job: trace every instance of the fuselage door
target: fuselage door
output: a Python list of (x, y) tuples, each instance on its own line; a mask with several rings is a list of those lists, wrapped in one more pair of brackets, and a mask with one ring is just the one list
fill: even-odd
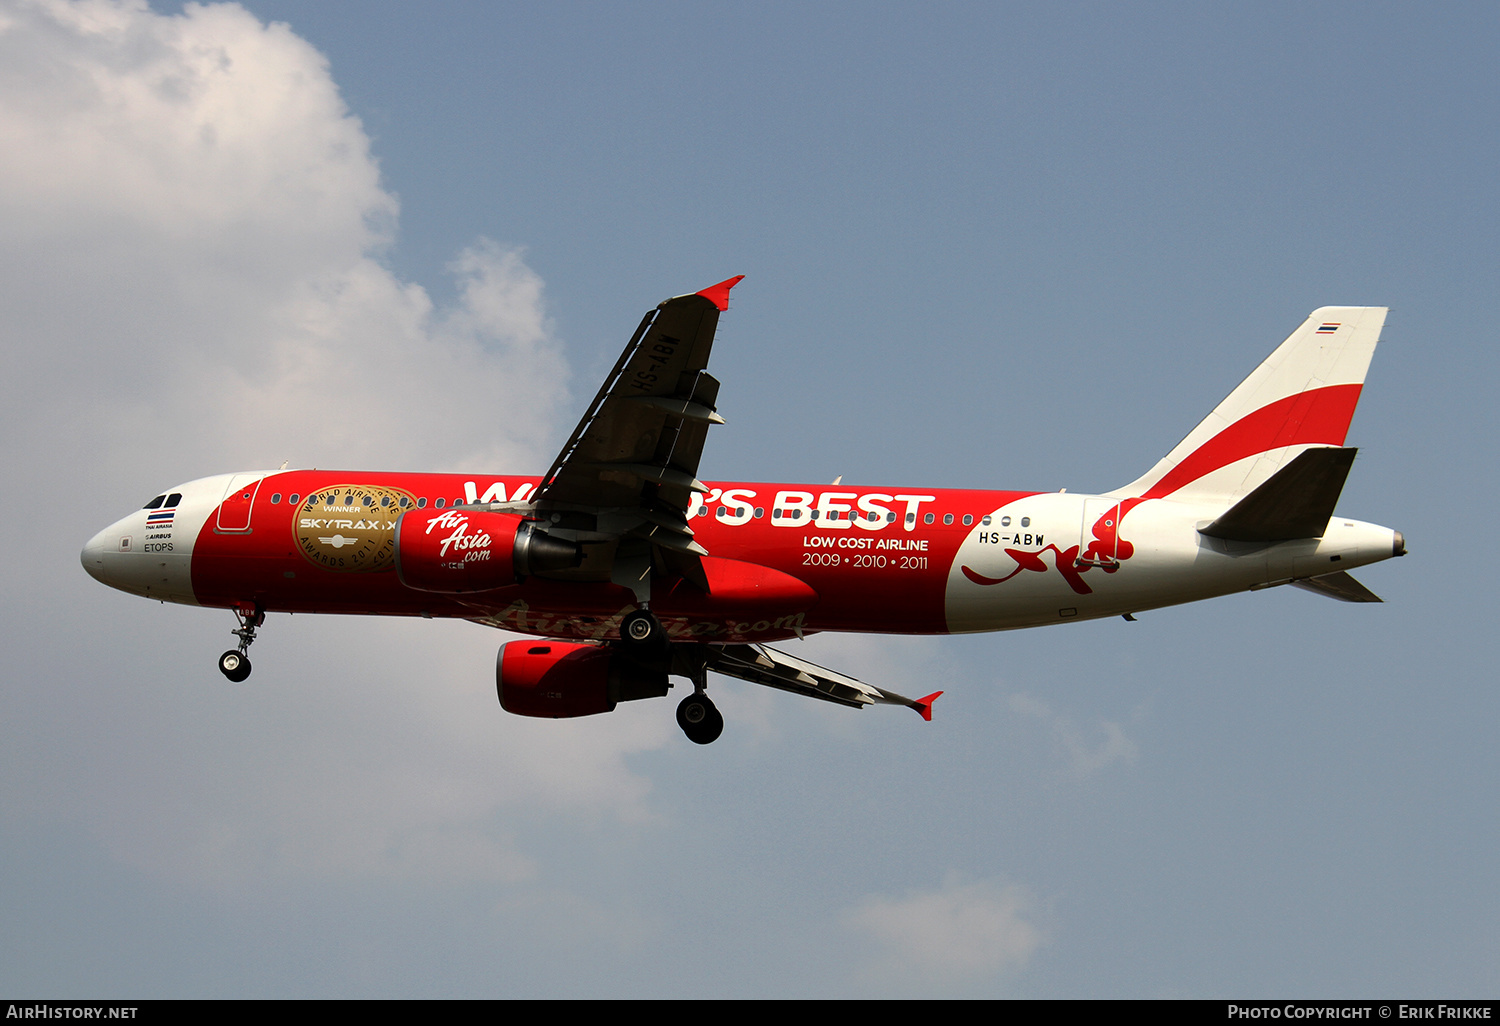
[(251, 515), (253, 504), (261, 479), (257, 474), (238, 474), (231, 478), (217, 513), (216, 529), (221, 532), (249, 532), (251, 528)]

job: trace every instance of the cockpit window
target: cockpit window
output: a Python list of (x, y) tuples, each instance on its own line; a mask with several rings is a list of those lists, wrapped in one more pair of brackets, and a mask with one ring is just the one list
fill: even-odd
[(181, 493), (171, 493), (168, 497), (164, 505), (167, 508), (175, 508), (180, 502), (182, 498)]
[(153, 510), (161, 507), (166, 498), (166, 495), (158, 495), (147, 503), (142, 509)]

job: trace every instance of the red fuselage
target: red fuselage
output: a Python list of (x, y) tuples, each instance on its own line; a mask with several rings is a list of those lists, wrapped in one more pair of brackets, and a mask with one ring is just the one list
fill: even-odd
[[(707, 595), (683, 580), (653, 597), (653, 608), (672, 634), (718, 641), (771, 640), (814, 630), (945, 633), (944, 596), (950, 568), (961, 544), (992, 511), (1030, 493), (963, 490), (893, 491), (810, 485), (713, 484), (688, 520), (699, 543), (711, 554), (704, 559), (712, 587)], [(216, 607), (256, 601), (267, 611), (369, 613), (481, 619), (528, 633), (583, 637), (608, 636), (610, 623), (635, 606), (631, 592), (606, 580), (532, 578), (477, 595), (441, 595), (416, 591), (402, 584), (389, 557), (375, 552), (360, 566), (317, 538), (392, 535), (405, 498), (410, 509), (460, 506), (484, 497), (524, 498), (536, 478), (481, 478), (456, 475), (296, 472), (270, 474), (254, 491), (243, 530), (223, 530), (213, 516), (200, 528), (192, 553), (192, 589), (199, 603)], [(338, 502), (309, 504), (309, 495), (325, 496), (339, 490)], [(351, 557), (365, 541), (346, 546)]]

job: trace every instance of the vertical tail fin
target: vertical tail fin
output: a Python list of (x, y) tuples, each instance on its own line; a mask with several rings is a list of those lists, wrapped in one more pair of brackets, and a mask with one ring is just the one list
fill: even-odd
[(1342, 446), (1388, 309), (1379, 307), (1323, 307), (1316, 311), (1165, 457), (1140, 479), (1110, 494), (1123, 497), (1162, 498), (1169, 496), (1230, 504), (1242, 498), (1309, 447)]

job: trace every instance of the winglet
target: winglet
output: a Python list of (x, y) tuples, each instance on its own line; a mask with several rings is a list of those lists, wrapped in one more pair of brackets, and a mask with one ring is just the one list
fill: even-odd
[(912, 702), (911, 707), (921, 715), (923, 719), (929, 722), (931, 721), (931, 707), (934, 701), (945, 692), (939, 691)]
[(695, 293), (709, 300), (722, 312), (727, 310), (730, 290), (743, 280), (744, 275), (738, 275)]

